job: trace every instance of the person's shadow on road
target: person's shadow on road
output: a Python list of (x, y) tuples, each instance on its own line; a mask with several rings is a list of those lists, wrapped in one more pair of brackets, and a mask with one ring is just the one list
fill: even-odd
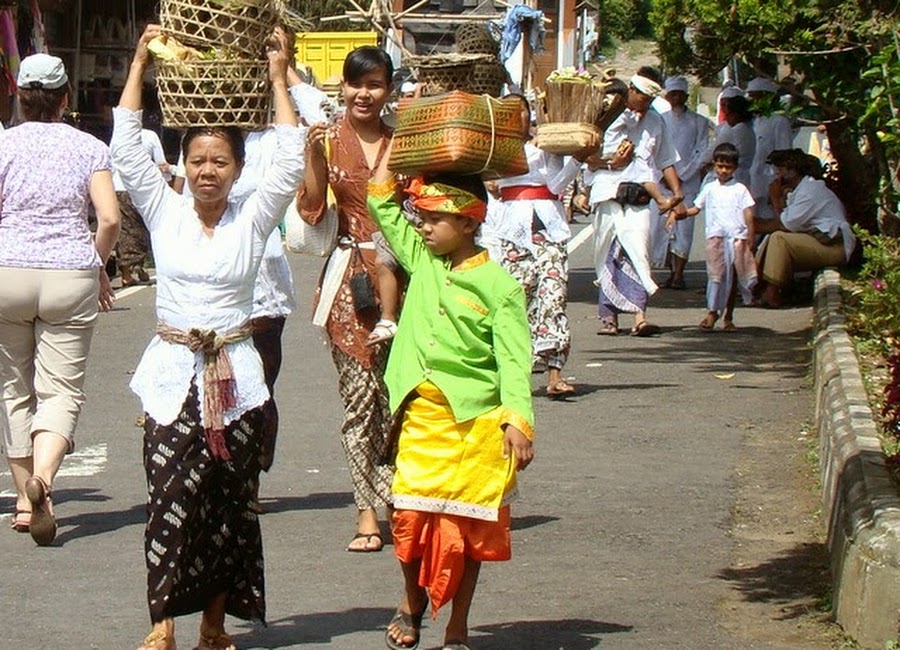
[[(385, 608), (355, 608), (340, 612), (320, 612), (293, 616), (271, 621), (267, 628), (232, 635), (237, 647), (274, 649), (291, 648), (308, 644), (331, 644), (337, 637), (366, 630), (380, 630), (382, 634), (394, 610)], [(598, 647), (601, 642), (600, 635), (632, 631), (633, 626), (583, 619), (560, 619), (556, 620), (521, 621), (472, 627), (473, 646), (483, 650), (535, 649), (586, 650)], [(442, 638), (442, 625), (426, 622), (423, 628), (423, 641)], [(441, 645), (436, 641), (430, 647), (440, 649)]]

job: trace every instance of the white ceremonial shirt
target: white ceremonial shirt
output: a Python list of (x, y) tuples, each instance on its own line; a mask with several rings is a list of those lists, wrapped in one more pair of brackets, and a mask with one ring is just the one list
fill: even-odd
[[(533, 250), (532, 233), (532, 218), (536, 215), (545, 226), (548, 240), (558, 243), (565, 242), (572, 236), (561, 200), (539, 199), (502, 201), (494, 209), (489, 211), (485, 224), (486, 236), (514, 243), (518, 247)], [(564, 163), (562, 157), (543, 151), (530, 142), (526, 142), (525, 149), (529, 170), (527, 174), (499, 179), (496, 184), (501, 188), (518, 186), (547, 187), (552, 194), (561, 196), (577, 174), (582, 164), (573, 158)]]
[[(274, 127), (278, 145), (272, 165), (252, 197), (239, 204), (229, 203), (211, 238), (205, 234), (190, 199), (171, 190), (140, 145), (141, 113), (117, 107), (114, 111), (114, 128), (111, 146), (114, 160), (134, 203), (150, 231), (157, 268), (157, 291), (156, 310), (158, 320), (179, 329), (202, 328), (224, 333), (245, 323), (251, 318), (254, 282), (267, 241), (293, 196), (304, 172), (304, 159), (296, 153), (302, 150), (306, 129), (284, 125)], [(186, 346), (168, 343), (156, 335), (147, 347), (131, 381), (131, 389), (140, 397), (144, 410), (160, 424), (169, 424), (176, 419), (195, 377), (203, 416), (203, 352), (192, 353)], [(226, 424), (239, 418), (245, 411), (259, 406), (270, 397), (263, 376), (261, 360), (250, 338), (227, 345), (236, 378), (237, 405), (224, 413)]]
[(784, 116), (775, 114), (770, 116), (758, 116), (754, 118), (752, 125), (756, 138), (756, 146), (751, 171), (751, 192), (755, 198), (767, 200), (770, 183), (775, 179), (775, 168), (765, 162), (772, 151), (790, 149), (792, 145), (792, 133), (790, 121)]
[(704, 156), (709, 144), (709, 132), (711, 128), (709, 120), (688, 109), (682, 111), (670, 110), (663, 113), (662, 117), (680, 159), (675, 165), (675, 170), (682, 184), (682, 190), (688, 199), (692, 199), (699, 189), (701, 178), (701, 169), (705, 163)]
[(842, 234), (845, 260), (849, 261), (855, 246), (855, 237), (847, 220), (844, 207), (840, 200), (826, 185), (824, 181), (804, 176), (799, 183), (787, 196), (786, 205), (780, 216), (780, 221), (785, 228), (792, 232), (808, 233), (818, 231), (826, 234), (830, 237), (836, 237), (838, 233)]
[(703, 186), (694, 203), (695, 207), (704, 210), (705, 222), (705, 235), (707, 239), (713, 237), (722, 237), (740, 239), (746, 239), (749, 233), (743, 213), (746, 208), (754, 207), (755, 203), (748, 188), (733, 178), (723, 184), (716, 180)]
[[(649, 110), (642, 116), (629, 109), (625, 109), (613, 122), (604, 134), (602, 146), (602, 157), (609, 159), (614, 155), (619, 144), (627, 138), (635, 145), (632, 164), (644, 168), (648, 168), (657, 174), (667, 167), (675, 165), (678, 161), (678, 153), (666, 128), (661, 115), (654, 110)], [(601, 168), (593, 172), (585, 171), (585, 182), (591, 185), (590, 201), (592, 205), (614, 198), (619, 184), (628, 168), (624, 170), (610, 171)]]

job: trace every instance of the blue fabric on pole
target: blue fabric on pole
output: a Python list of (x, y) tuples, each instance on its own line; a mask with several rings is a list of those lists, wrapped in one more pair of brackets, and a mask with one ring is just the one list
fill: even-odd
[(543, 41), (545, 30), (543, 23), (543, 12), (519, 3), (507, 10), (501, 42), (500, 53), (500, 61), (504, 62), (511, 57), (522, 36), (522, 21), (531, 20), (531, 24), (528, 33), (529, 43), (533, 51), (537, 53), (543, 51)]

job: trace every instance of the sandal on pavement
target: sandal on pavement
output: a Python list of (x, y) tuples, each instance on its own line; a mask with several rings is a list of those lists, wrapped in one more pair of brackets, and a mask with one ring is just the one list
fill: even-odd
[(169, 636), (163, 631), (153, 631), (147, 636), (137, 650), (177, 650), (175, 639)]
[(194, 650), (237, 650), (231, 638), (228, 634), (222, 632), (211, 636), (207, 636), (201, 633), (198, 644)]
[(734, 332), (738, 329), (732, 320), (724, 320), (723, 325), (723, 331), (728, 332)]
[(471, 650), (467, 644), (459, 642), (444, 643), (442, 650)]
[(643, 321), (636, 325), (631, 329), (630, 334), (631, 336), (640, 337), (649, 337), (660, 334), (661, 330), (659, 326), (651, 324), (647, 321)]
[(43, 479), (37, 476), (33, 476), (25, 482), (25, 492), (32, 506), (32, 513), (29, 532), (37, 545), (44, 546), (50, 545), (55, 538), (57, 530), (57, 524), (48, 504), (52, 502), (50, 489)]
[(15, 510), (10, 528), (17, 533), (28, 533), (30, 528), (31, 516), (31, 511), (23, 510)]
[(392, 339), (396, 334), (398, 326), (394, 321), (386, 319), (380, 319), (375, 325), (366, 342), (367, 347)]
[[(393, 650), (413, 650), (418, 647), (420, 639), (420, 632), (422, 620), (427, 605), (420, 614), (405, 613), (398, 609), (393, 617), (388, 624), (388, 628), (385, 634), (385, 640), (387, 647)], [(405, 644), (400, 641), (393, 638), (390, 633), (390, 628), (393, 626), (400, 630), (400, 638), (407, 637), (411, 637), (415, 639), (412, 643)]]
[(601, 325), (598, 331), (598, 335), (614, 336), (618, 335), (618, 325), (611, 321), (601, 321)]
[[(384, 545), (383, 539), (380, 533), (377, 532), (373, 533), (357, 533), (351, 541), (346, 550), (350, 552), (363, 553), (374, 552), (378, 552), (382, 550)], [(354, 547), (353, 542), (359, 539), (365, 539), (366, 541), (364, 546), (360, 547)], [(377, 538), (377, 546), (372, 546), (372, 538)]]
[(716, 314), (708, 313), (699, 324), (698, 326), (702, 331), (706, 332), (710, 332), (713, 330), (718, 318)]
[(576, 390), (574, 386), (570, 384), (564, 379), (561, 378), (553, 384), (548, 386), (546, 390), (547, 397), (556, 398), (574, 394)]

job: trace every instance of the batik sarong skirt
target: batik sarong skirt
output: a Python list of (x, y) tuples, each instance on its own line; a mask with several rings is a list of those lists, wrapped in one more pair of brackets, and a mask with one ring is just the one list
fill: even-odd
[(154, 623), (166, 618), (202, 611), (216, 595), (227, 593), (226, 613), (242, 619), (263, 621), (265, 616), (264, 569), (261, 533), (257, 515), (251, 508), (254, 481), (259, 472), (260, 447), (264, 416), (262, 407), (246, 411), (239, 420), (227, 424), (224, 436), (231, 458), (228, 462), (216, 459), (211, 455), (200, 420), (197, 387), (192, 385), (178, 418), (170, 425), (159, 425), (149, 416), (145, 416), (144, 463), (148, 484), (148, 520), (145, 531), (145, 554), (148, 571), (148, 601), (151, 619)]

